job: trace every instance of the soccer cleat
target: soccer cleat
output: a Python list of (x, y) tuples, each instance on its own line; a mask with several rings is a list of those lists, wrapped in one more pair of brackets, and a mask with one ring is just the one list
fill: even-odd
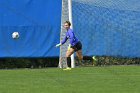
[(92, 58), (94, 61), (98, 61), (97, 60), (94, 55)]
[(64, 69), (62, 70), (70, 70), (72, 69), (68, 67)]

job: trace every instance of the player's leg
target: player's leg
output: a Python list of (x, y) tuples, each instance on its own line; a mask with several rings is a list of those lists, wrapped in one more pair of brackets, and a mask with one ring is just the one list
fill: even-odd
[(69, 48), (66, 53), (67, 63), (68, 67), (71, 67), (71, 55), (74, 53), (74, 49), (73, 48)]
[(78, 50), (77, 52), (76, 50), (76, 54), (77, 56), (80, 61), (83, 60), (82, 50)]
[(92, 57), (84, 56), (83, 58), (82, 51), (82, 46), (81, 42), (78, 42), (75, 46), (75, 50), (77, 55), (80, 61), (81, 60), (92, 60), (93, 58)]
[(83, 59), (82, 50), (78, 50), (77, 52), (76, 50), (76, 54), (79, 60), (79, 65), (81, 65), (82, 67), (83, 63)]
[[(93, 55), (93, 57), (87, 56), (83, 56), (82, 54), (82, 50), (78, 50), (77, 52), (76, 50), (77, 57), (78, 57), (80, 61), (85, 60), (91, 60), (94, 61), (92, 60), (96, 61), (96, 59)], [(81, 63), (82, 65), (82, 62)]]
[(93, 57), (87, 56), (83, 56), (82, 53), (82, 46), (81, 42), (78, 42), (75, 46), (75, 50), (79, 60), (80, 60), (81, 65), (82, 64), (82, 60), (93, 60), (91, 61), (96, 60), (94, 56)]

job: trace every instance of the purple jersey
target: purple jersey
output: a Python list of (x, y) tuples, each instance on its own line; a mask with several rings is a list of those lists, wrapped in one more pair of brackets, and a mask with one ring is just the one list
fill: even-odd
[(61, 44), (63, 44), (68, 40), (66, 39), (70, 39), (70, 43), (72, 47), (73, 46), (80, 41), (76, 38), (74, 33), (72, 29), (68, 29), (67, 33), (66, 31), (66, 36), (65, 37), (62, 41)]

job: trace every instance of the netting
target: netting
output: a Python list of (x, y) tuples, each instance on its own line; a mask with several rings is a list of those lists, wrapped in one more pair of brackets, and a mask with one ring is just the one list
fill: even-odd
[(82, 43), (83, 45), (83, 55), (89, 56), (93, 55), (100, 56), (112, 56), (131, 57), (140, 57), (140, 48), (139, 50), (140, 44), (140, 0), (72, 0), (73, 16), (73, 27), (76, 35)]
[[(60, 39), (60, 43), (62, 41), (65, 36), (66, 31), (63, 26), (64, 22), (67, 20), (69, 20), (69, 16), (68, 7), (68, 0), (62, 0), (62, 10), (61, 23), (61, 28)], [(67, 67), (66, 57), (66, 53), (69, 42), (67, 42), (62, 46), (60, 48), (60, 53), (59, 62), (59, 66), (60, 68), (64, 68)]]

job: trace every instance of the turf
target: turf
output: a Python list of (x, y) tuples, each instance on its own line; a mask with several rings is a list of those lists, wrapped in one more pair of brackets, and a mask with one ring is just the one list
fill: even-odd
[(112, 66), (108, 67), (85, 67), (72, 69), (71, 71), (64, 71), (61, 69), (56, 68), (36, 69), (28, 69), (8, 70), (0, 70), (0, 93), (139, 93), (140, 91), (140, 67), (138, 66)]

